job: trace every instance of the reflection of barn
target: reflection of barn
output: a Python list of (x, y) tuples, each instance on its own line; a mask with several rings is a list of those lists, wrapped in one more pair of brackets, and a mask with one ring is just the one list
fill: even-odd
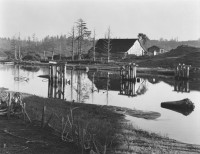
[(66, 67), (62, 65), (51, 65), (50, 68), (49, 75), (50, 75), (48, 87), (48, 97), (54, 98), (65, 99), (69, 101), (83, 102), (87, 99), (89, 99), (89, 95), (94, 91), (96, 91), (96, 89), (92, 83), (91, 80), (89, 80), (86, 73), (82, 71), (66, 70)]
[[(146, 80), (142, 79), (136, 81), (138, 82), (125, 81), (121, 81), (120, 76), (116, 74), (112, 75), (107, 72), (102, 72), (100, 73), (96, 72), (94, 79), (94, 83), (97, 88), (97, 89), (101, 90), (118, 91), (121, 93), (119, 94), (128, 95), (139, 95), (143, 94), (147, 91), (147, 87)], [(89, 78), (92, 82), (92, 72), (89, 72), (88, 75)], [(112, 77), (113, 76), (113, 79)]]
[(88, 72), (88, 78), (92, 81), (93, 81), (95, 85), (98, 88), (96, 89), (102, 90), (106, 90), (107, 88), (108, 86), (109, 88), (109, 90), (118, 91), (120, 87), (120, 78), (119, 74), (118, 76), (115, 74), (111, 74), (107, 72)]

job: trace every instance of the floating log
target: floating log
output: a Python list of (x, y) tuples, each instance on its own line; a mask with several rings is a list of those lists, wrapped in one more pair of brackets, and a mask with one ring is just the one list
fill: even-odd
[(175, 111), (176, 112), (180, 113), (186, 116), (190, 114), (194, 109), (195, 107), (193, 103), (192, 104), (191, 100), (188, 99), (184, 99), (179, 101), (163, 102), (161, 103), (161, 107), (164, 108)]

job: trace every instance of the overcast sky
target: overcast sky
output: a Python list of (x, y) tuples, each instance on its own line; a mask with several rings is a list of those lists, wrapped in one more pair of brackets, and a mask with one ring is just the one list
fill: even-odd
[(109, 26), (110, 26), (112, 37), (123, 38), (136, 38), (138, 33), (144, 33), (151, 39), (158, 39), (162, 38), (169, 39), (178, 37), (179, 40), (194, 40), (200, 38), (200, 0), (0, 0), (0, 37), (10, 37), (17, 36), (20, 31), (21, 38), (26, 38), (34, 33), (40, 39), (48, 35), (55, 35), (68, 34), (75, 23), (80, 17), (87, 23), (87, 27), (92, 31), (95, 29), (97, 38), (105, 37), (104, 36)]

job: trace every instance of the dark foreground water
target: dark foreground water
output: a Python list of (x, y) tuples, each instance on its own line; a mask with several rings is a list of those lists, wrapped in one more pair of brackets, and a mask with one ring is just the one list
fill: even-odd
[[(0, 65), (0, 87), (8, 88), (10, 90), (28, 93), (38, 95), (38, 96), (49, 97), (64, 99), (71, 101), (73, 100), (85, 103), (126, 107), (133, 109), (148, 111), (155, 111), (161, 113), (161, 117), (155, 120), (147, 120), (138, 118), (128, 117), (135, 126), (142, 129), (157, 133), (188, 143), (200, 144), (200, 104), (199, 100), (200, 96), (199, 86), (197, 81), (192, 81), (188, 82), (182, 81), (175, 82), (174, 80), (170, 79), (138, 76), (138, 81), (135, 83), (124, 83), (123, 89), (118, 75), (110, 72), (90, 72), (67, 70), (65, 77), (65, 84), (59, 85), (52, 85), (47, 78), (37, 77), (40, 75), (45, 75), (49, 74), (49, 67), (36, 67), (32, 69), (16, 65)], [(195, 107), (193, 111), (188, 110), (184, 111), (175, 111), (167, 109), (161, 107), (161, 102), (174, 101), (183, 99), (188, 98), (194, 103)], [(131, 88), (131, 95), (129, 92)]]

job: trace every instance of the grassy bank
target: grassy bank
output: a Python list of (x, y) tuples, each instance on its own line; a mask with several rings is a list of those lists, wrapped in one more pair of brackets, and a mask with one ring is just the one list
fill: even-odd
[[(23, 99), (26, 104), (26, 109), (32, 121), (37, 120), (41, 121), (38, 124), (45, 129), (48, 124), (54, 130), (53, 133), (55, 134), (65, 142), (68, 143), (72, 143), (77, 146), (80, 150), (85, 152), (94, 151), (99, 154), (108, 153), (116, 153), (114, 154), (123, 153), (164, 153), (200, 153), (200, 148), (199, 146), (181, 143), (171, 139), (152, 133), (144, 131), (133, 126), (127, 123), (124, 119), (124, 109), (113, 107), (109, 107), (94, 105), (78, 103), (71, 102), (67, 102), (63, 100), (52, 99), (48, 99), (34, 96), (30, 96)], [(46, 105), (45, 115), (42, 111)], [(43, 124), (41, 122), (42, 119), (46, 119)], [(139, 111), (135, 112), (139, 115)], [(148, 114), (145, 116), (151, 116)]]

